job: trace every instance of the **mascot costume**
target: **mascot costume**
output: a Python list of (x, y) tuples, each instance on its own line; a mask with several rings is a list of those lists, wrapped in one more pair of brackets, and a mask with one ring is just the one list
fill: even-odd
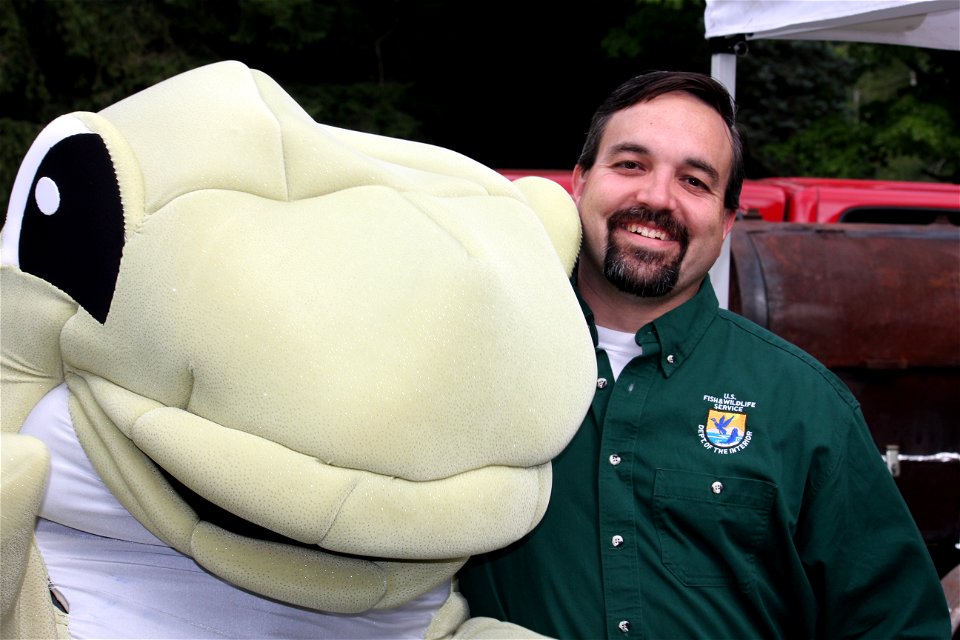
[(222, 62), (175, 76), (96, 113), (76, 112), (50, 122), (32, 145), (17, 176), (0, 242), (2, 313), (2, 571), (2, 637), (187, 638), (516, 637), (526, 630), (470, 616), (454, 576), (469, 555), (505, 546), (533, 529), (545, 510), (551, 488), (551, 460), (570, 441), (589, 405), (596, 379), (592, 341), (568, 279), (579, 248), (580, 228), (574, 204), (560, 186), (537, 177), (513, 182), (449, 149), (318, 125), (270, 78), (237, 62)]

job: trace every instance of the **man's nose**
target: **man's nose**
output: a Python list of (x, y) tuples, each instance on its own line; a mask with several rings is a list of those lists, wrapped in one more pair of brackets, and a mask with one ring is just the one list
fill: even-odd
[(664, 171), (651, 171), (640, 180), (636, 190), (635, 196), (638, 205), (642, 205), (654, 210), (672, 210), (675, 206), (676, 199), (675, 192), (676, 184), (672, 175)]

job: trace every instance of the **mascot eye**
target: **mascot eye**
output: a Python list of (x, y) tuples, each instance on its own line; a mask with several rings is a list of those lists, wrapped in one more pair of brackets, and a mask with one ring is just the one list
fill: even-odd
[(106, 320), (116, 283), (124, 240), (124, 218), (119, 186), (109, 152), (102, 138), (86, 129), (75, 119), (68, 120), (66, 129), (61, 117), (44, 130), (24, 160), (12, 194), (3, 241), (4, 261), (19, 264), (20, 269), (48, 281), (69, 295), (102, 324)]

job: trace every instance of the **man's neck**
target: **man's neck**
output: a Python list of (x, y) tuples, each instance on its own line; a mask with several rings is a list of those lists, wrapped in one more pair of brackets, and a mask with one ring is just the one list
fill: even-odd
[(610, 283), (602, 274), (585, 268), (581, 265), (578, 271), (577, 284), (580, 295), (592, 311), (596, 325), (623, 332), (636, 332), (643, 326), (651, 322), (687, 301), (693, 294), (685, 296), (643, 297), (623, 292)]

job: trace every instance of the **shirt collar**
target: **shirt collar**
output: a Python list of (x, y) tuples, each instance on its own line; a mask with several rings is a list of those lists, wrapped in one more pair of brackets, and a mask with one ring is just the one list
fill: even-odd
[(720, 307), (708, 274), (704, 279), (697, 293), (688, 301), (653, 321), (654, 333), (661, 344), (661, 368), (668, 377), (690, 357), (709, 326), (717, 315)]
[[(683, 364), (693, 351), (718, 313), (719, 304), (708, 274), (693, 298), (641, 328), (637, 331), (636, 338), (639, 345), (651, 334), (659, 342), (660, 348), (659, 356), (661, 369), (667, 377)], [(579, 294), (575, 275), (571, 280), (585, 318), (588, 324), (595, 348), (599, 342), (593, 312)]]

